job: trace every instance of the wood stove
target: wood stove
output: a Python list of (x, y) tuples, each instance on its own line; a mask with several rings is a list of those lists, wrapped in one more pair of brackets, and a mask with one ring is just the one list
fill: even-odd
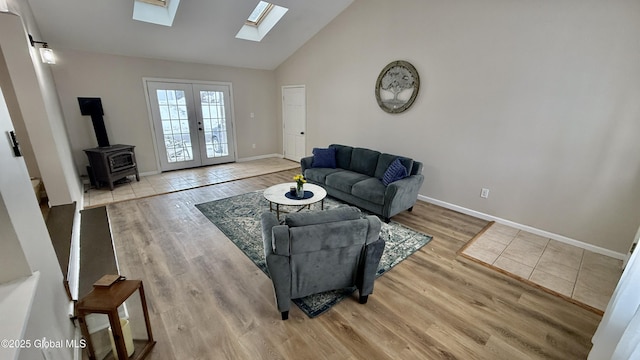
[(118, 144), (104, 147), (100, 147), (84, 150), (88, 157), (89, 161), (89, 176), (98, 188), (104, 183), (108, 184), (110, 189), (114, 190), (114, 183), (130, 175), (135, 175), (137, 181), (139, 181), (139, 175), (134, 150), (135, 146)]
[(104, 114), (100, 98), (78, 98), (79, 103), (82, 115), (90, 115), (98, 143), (99, 147), (84, 150), (87, 155), (89, 160), (88, 173), (92, 184), (99, 188), (104, 183), (108, 184), (112, 191), (114, 188), (114, 183), (130, 175), (135, 175), (137, 181), (139, 181), (139, 175), (134, 150), (135, 146), (131, 145), (110, 145), (103, 119)]

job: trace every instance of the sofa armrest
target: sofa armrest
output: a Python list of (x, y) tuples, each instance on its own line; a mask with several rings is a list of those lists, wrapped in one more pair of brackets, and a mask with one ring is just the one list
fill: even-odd
[(423, 163), (418, 161), (414, 161), (410, 176), (411, 175), (418, 175), (422, 174), (423, 168)]
[(309, 156), (301, 159), (300, 162), (301, 166), (302, 174), (304, 174), (305, 170), (312, 167), (313, 157), (314, 156)]
[(417, 199), (418, 193), (424, 181), (424, 177), (421, 173), (417, 175), (412, 175), (403, 179), (394, 182), (388, 185), (385, 191), (385, 197), (383, 211), (383, 216), (389, 218), (394, 215), (413, 206)]

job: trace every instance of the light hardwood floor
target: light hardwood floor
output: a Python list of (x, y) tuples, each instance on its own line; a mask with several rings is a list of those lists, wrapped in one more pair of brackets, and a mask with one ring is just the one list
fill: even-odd
[(309, 319), (293, 304), (288, 321), (282, 321), (275, 305), (271, 282), (247, 257), (195, 208), (196, 204), (260, 189), (282, 182), (288, 182), (299, 169), (162, 195), (110, 204), (108, 210), (121, 272), (129, 279), (143, 279), (150, 309), (151, 323), (157, 343), (149, 359), (508, 359), (585, 359), (591, 346), (590, 339), (600, 320), (600, 316), (552, 295), (456, 255), (457, 251), (486, 225), (485, 221), (419, 201), (411, 213), (405, 212), (392, 219), (415, 229), (434, 236), (431, 242), (376, 281), (374, 291), (366, 305), (357, 303), (357, 293), (315, 319)]

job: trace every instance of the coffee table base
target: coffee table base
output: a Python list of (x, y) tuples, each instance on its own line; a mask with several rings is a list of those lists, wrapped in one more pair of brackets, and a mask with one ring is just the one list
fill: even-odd
[[(269, 208), (270, 212), (274, 212), (273, 204), (275, 204), (275, 208), (277, 219), (280, 220), (280, 213), (290, 213), (290, 211), (281, 210), (280, 207), (283, 206), (296, 206), (300, 207), (294, 212), (299, 212), (304, 209), (306, 208), (310, 209), (312, 204), (308, 204), (300, 206), (298, 205), (283, 205), (269, 201)], [(324, 200), (323, 198), (320, 202), (321, 206), (321, 210), (324, 210)]]

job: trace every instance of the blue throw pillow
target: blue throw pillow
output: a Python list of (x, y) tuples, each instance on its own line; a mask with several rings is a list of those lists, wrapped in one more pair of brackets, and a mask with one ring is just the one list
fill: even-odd
[(336, 153), (335, 148), (313, 148), (313, 155), (312, 168), (336, 168)]
[(383, 185), (387, 186), (391, 183), (404, 178), (408, 176), (407, 170), (400, 161), (400, 158), (396, 158), (389, 166), (385, 172), (383, 176), (382, 181)]

